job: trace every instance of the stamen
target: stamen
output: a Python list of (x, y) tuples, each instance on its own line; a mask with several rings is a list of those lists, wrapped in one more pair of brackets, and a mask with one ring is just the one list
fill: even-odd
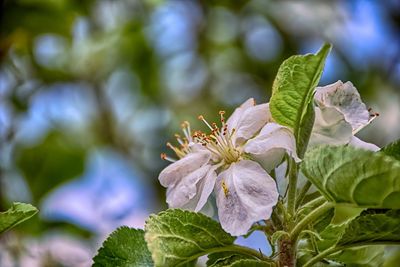
[(219, 111), (220, 117), (221, 122), (224, 127), (225, 124), (225, 118), (224, 117), (225, 111)]
[(189, 140), (203, 146), (216, 156), (215, 161), (219, 161), (220, 164), (229, 164), (236, 161), (240, 159), (241, 153), (239, 149), (234, 146), (232, 138), (233, 138), (235, 133), (235, 128), (231, 131), (228, 130), (228, 126), (225, 121), (225, 116), (224, 118), (225, 111), (219, 111), (221, 123), (221, 128), (215, 123), (210, 123), (205, 119), (203, 115), (199, 115), (198, 118), (200, 120), (209, 128), (211, 132), (210, 134), (206, 134), (200, 131), (195, 131), (191, 136), (190, 125), (186, 120), (181, 125), (183, 131), (187, 140), (181, 138), (178, 134), (176, 137), (181, 146), (180, 148), (175, 147), (168, 143), (167, 146), (171, 148), (177, 155), (180, 158), (184, 157), (187, 153), (190, 153), (190, 149), (188, 141)]
[(176, 162), (176, 160), (167, 156), (166, 153), (161, 153), (161, 159), (172, 162), (172, 163), (175, 162)]
[(167, 145), (167, 147), (174, 151), (176, 155), (180, 158), (182, 158), (186, 155), (183, 151), (178, 148), (174, 146), (170, 143), (169, 142), (165, 145)]
[(371, 113), (372, 112), (372, 108), (369, 108), (368, 111), (369, 113), (370, 111), (370, 117), (368, 121), (365, 125), (361, 125), (359, 128), (355, 129), (352, 133), (354, 135), (360, 131), (362, 129), (368, 125), (381, 114), (374, 112), (376, 113)]
[(213, 129), (209, 123), (205, 120), (204, 116), (200, 115), (199, 114), (198, 119), (203, 121), (207, 126), (210, 130), (214, 130)]
[(191, 141), (192, 143), (191, 130), (190, 123), (188, 121), (184, 121), (181, 125), (182, 131), (184, 134), (184, 135), (190, 144)]

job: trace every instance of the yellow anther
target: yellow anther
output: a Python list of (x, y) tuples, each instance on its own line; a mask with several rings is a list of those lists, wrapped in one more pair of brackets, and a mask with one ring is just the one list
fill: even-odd
[(229, 190), (225, 182), (226, 181), (222, 181), (221, 185), (223, 189), (225, 197), (228, 197), (229, 193)]

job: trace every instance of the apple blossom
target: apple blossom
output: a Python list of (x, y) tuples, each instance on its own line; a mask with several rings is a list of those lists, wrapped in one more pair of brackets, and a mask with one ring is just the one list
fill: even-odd
[(316, 104), (315, 113), (315, 121), (310, 140), (310, 145), (329, 144), (337, 145), (348, 144), (357, 147), (375, 151), (380, 150), (376, 145), (364, 142), (354, 135), (370, 123), (379, 114), (370, 112), (362, 101), (358, 92), (351, 82), (344, 83), (340, 80), (332, 84), (322, 87), (317, 87), (314, 99)]
[(211, 131), (210, 135), (197, 130), (192, 136), (187, 122), (184, 126), (185, 139), (177, 136), (180, 148), (168, 144), (180, 159), (176, 161), (163, 154), (162, 157), (174, 162), (160, 173), (159, 179), (161, 184), (167, 188), (167, 202), (170, 207), (192, 209), (196, 211), (200, 210), (206, 202), (213, 189), (215, 190), (219, 218), (222, 226), (226, 231), (234, 235), (241, 235), (246, 233), (254, 222), (270, 217), (272, 210), (278, 199), (278, 194), (275, 181), (266, 171), (272, 169), (281, 162), (285, 152), (298, 161), (294, 136), (289, 129), (272, 122), (268, 104), (255, 105), (254, 99), (249, 99), (234, 111), (231, 117), (225, 122), (224, 112), (220, 112), (221, 127), (207, 121), (203, 116), (198, 116), (207, 126)]

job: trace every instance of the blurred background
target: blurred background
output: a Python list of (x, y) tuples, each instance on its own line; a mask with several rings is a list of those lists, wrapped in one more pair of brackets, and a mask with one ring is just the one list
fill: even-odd
[[(316, 52), (324, 42), (332, 42), (334, 48), (328, 59), (321, 85), (350, 80), (357, 87), (366, 103), (382, 116), (360, 133), (360, 137), (381, 146), (400, 137), (400, 0), (375, 1), (371, 0), (337, 1), (273, 1), (269, 0), (231, 1), (178, 0), (174, 1), (146, 0), (0, 0), (0, 211), (5, 210), (15, 201), (32, 203), (40, 209), (39, 215), (0, 237), (0, 266), (46, 266), (90, 266), (92, 257), (106, 236), (121, 224), (141, 228), (149, 214), (166, 209), (164, 189), (158, 184), (158, 173), (167, 163), (160, 159), (160, 153), (168, 151), (164, 143), (173, 140), (174, 133), (180, 132), (180, 122), (189, 120), (194, 128), (202, 128), (196, 117), (201, 113), (211, 120), (218, 120), (218, 111), (222, 109), (229, 113), (246, 99), (254, 97), (259, 103), (269, 101), (273, 79), (281, 62), (293, 54)], [(239, 241), (257, 248), (265, 246), (265, 237), (255, 235)], [(212, 206), (207, 212), (213, 214)]]

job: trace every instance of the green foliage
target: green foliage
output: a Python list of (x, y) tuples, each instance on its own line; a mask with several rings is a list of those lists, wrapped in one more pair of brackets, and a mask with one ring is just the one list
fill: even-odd
[(0, 213), (0, 234), (21, 223), (35, 215), (38, 211), (35, 207), (29, 204), (21, 203), (16, 202), (18, 203), (13, 203), (12, 207), (6, 211)]
[(381, 266), (383, 261), (384, 250), (382, 246), (367, 246), (365, 247), (361, 247), (346, 249), (328, 258), (338, 262), (343, 263), (344, 266), (349, 267), (372, 267)]
[(230, 267), (234, 266), (237, 267), (241, 266), (246, 267), (267, 267), (274, 266), (272, 263), (255, 260), (254, 258), (246, 255), (239, 254), (232, 252), (224, 252), (222, 253), (214, 253), (209, 255), (208, 257), (207, 266), (210, 267)]
[[(384, 250), (383, 246), (361, 246), (363, 247), (345, 248), (337, 253), (328, 256), (325, 258), (337, 264), (332, 266), (359, 266), (367, 267), (382, 266)], [(343, 223), (339, 225), (331, 224), (319, 233), (321, 240), (317, 240), (316, 244), (319, 251), (323, 251), (336, 246), (340, 240), (344, 238), (348, 231), (352, 231), (354, 224), (353, 222), (349, 223)], [(301, 254), (300, 263), (304, 264), (316, 254), (310, 248)], [(331, 265), (321, 263), (315, 266), (331, 266)], [(377, 236), (381, 234), (382, 235), (384, 233), (377, 233)]]
[(236, 267), (270, 267), (275, 266), (270, 263), (253, 260), (247, 259), (244, 259), (236, 261), (229, 265), (225, 265), (223, 266)]
[(298, 156), (301, 158), (303, 158), (306, 151), (311, 133), (314, 125), (315, 117), (314, 104), (312, 100), (308, 105), (304, 117), (301, 122), (300, 126), (298, 130), (298, 134), (296, 136), (297, 143), (296, 145)]
[(279, 69), (272, 88), (272, 96), (270, 100), (270, 108), (272, 116), (276, 122), (289, 127), (293, 129), (297, 141), (298, 149), (300, 156), (303, 154), (309, 138), (314, 120), (313, 100), (314, 92), (322, 73), (326, 58), (331, 48), (330, 44), (325, 44), (317, 54), (299, 55), (293, 56), (283, 62)]
[(346, 227), (346, 223), (338, 225), (332, 224), (331, 224), (324, 229), (324, 230), (319, 233), (322, 239), (318, 241), (318, 249), (321, 251), (325, 250), (335, 245), (338, 241), (338, 240), (342, 235)]
[(382, 265), (382, 267), (398, 267), (398, 263), (400, 262), (400, 246), (389, 246), (385, 248), (384, 261), (384, 262)]
[[(400, 210), (368, 210), (349, 222), (338, 225), (330, 225), (320, 233), (321, 240), (317, 242), (318, 250), (323, 251), (335, 247), (343, 248), (340, 252), (327, 256), (327, 258), (341, 263), (345, 263), (345, 266), (364, 266), (366, 267), (381, 266), (383, 262), (384, 246), (375, 246), (381, 244), (400, 244)], [(303, 254), (303, 262), (306, 257), (311, 258)]]
[(387, 145), (380, 150), (382, 152), (397, 159), (398, 160), (400, 160), (400, 140), (397, 140)]
[(129, 267), (127, 266), (135, 267), (139, 266), (144, 267), (149, 266), (153, 266), (153, 263), (150, 252), (147, 247), (144, 237), (144, 231), (127, 227), (120, 227), (115, 231), (104, 241), (103, 245), (99, 250), (97, 255), (93, 259), (94, 262), (93, 267), (108, 266)]
[(49, 134), (42, 143), (39, 144), (32, 147), (20, 148), (20, 150), (17, 154), (17, 165), (23, 173), (30, 187), (34, 197), (34, 200), (37, 201), (50, 190), (54, 188), (61, 183), (67, 180), (75, 177), (82, 173), (84, 169), (85, 159), (85, 151), (63, 135), (55, 132)]
[(150, 251), (151, 251), (155, 266), (181, 266), (186, 263), (191, 262), (199, 257), (216, 251), (215, 249), (233, 244), (235, 238), (226, 233), (217, 222), (201, 214), (177, 209), (173, 209), (162, 212), (157, 215), (152, 215), (146, 223), (145, 230), (145, 237)]
[[(312, 227), (318, 232), (319, 232), (326, 228), (331, 222), (333, 218), (335, 213), (335, 209), (332, 207), (313, 222), (312, 223)], [(312, 203), (308, 203), (302, 207), (301, 213), (299, 213), (298, 218), (298, 220), (302, 219), (307, 215), (320, 206), (322, 204), (319, 202), (310, 202)]]
[[(334, 267), (371, 267), (382, 266), (383, 260), (384, 250), (382, 246), (364, 246), (366, 247), (361, 247), (346, 249), (339, 252), (333, 255), (329, 256), (323, 261), (317, 263), (312, 266), (314, 267), (326, 267), (330, 266)], [(311, 249), (307, 250), (303, 250), (300, 255), (297, 266), (302, 267), (307, 261), (311, 259), (313, 255), (313, 251)]]
[(358, 217), (350, 222), (346, 227), (344, 232), (337, 244), (339, 246), (346, 246), (358, 244), (359, 245), (365, 245), (377, 243), (377, 244), (384, 243), (400, 244), (400, 210), (367, 210)]
[(301, 165), (301, 169), (306, 176), (319, 190), (329, 201), (340, 204), (346, 204), (359, 207), (374, 208), (400, 208), (400, 162), (382, 153), (376, 153), (360, 149), (344, 146), (335, 147), (331, 146), (322, 146), (312, 150), (307, 153), (305, 158)]
[(243, 255), (230, 252), (222, 252), (218, 253), (215, 253), (208, 255), (208, 259), (207, 264), (208, 267), (215, 267), (228, 266), (234, 262), (244, 259), (251, 259), (251, 257)]
[(360, 208), (351, 206), (341, 205), (336, 205), (334, 213), (334, 217), (332, 219), (331, 223), (336, 224), (341, 224), (349, 221), (360, 215), (363, 210), (365, 210), (365, 208)]

